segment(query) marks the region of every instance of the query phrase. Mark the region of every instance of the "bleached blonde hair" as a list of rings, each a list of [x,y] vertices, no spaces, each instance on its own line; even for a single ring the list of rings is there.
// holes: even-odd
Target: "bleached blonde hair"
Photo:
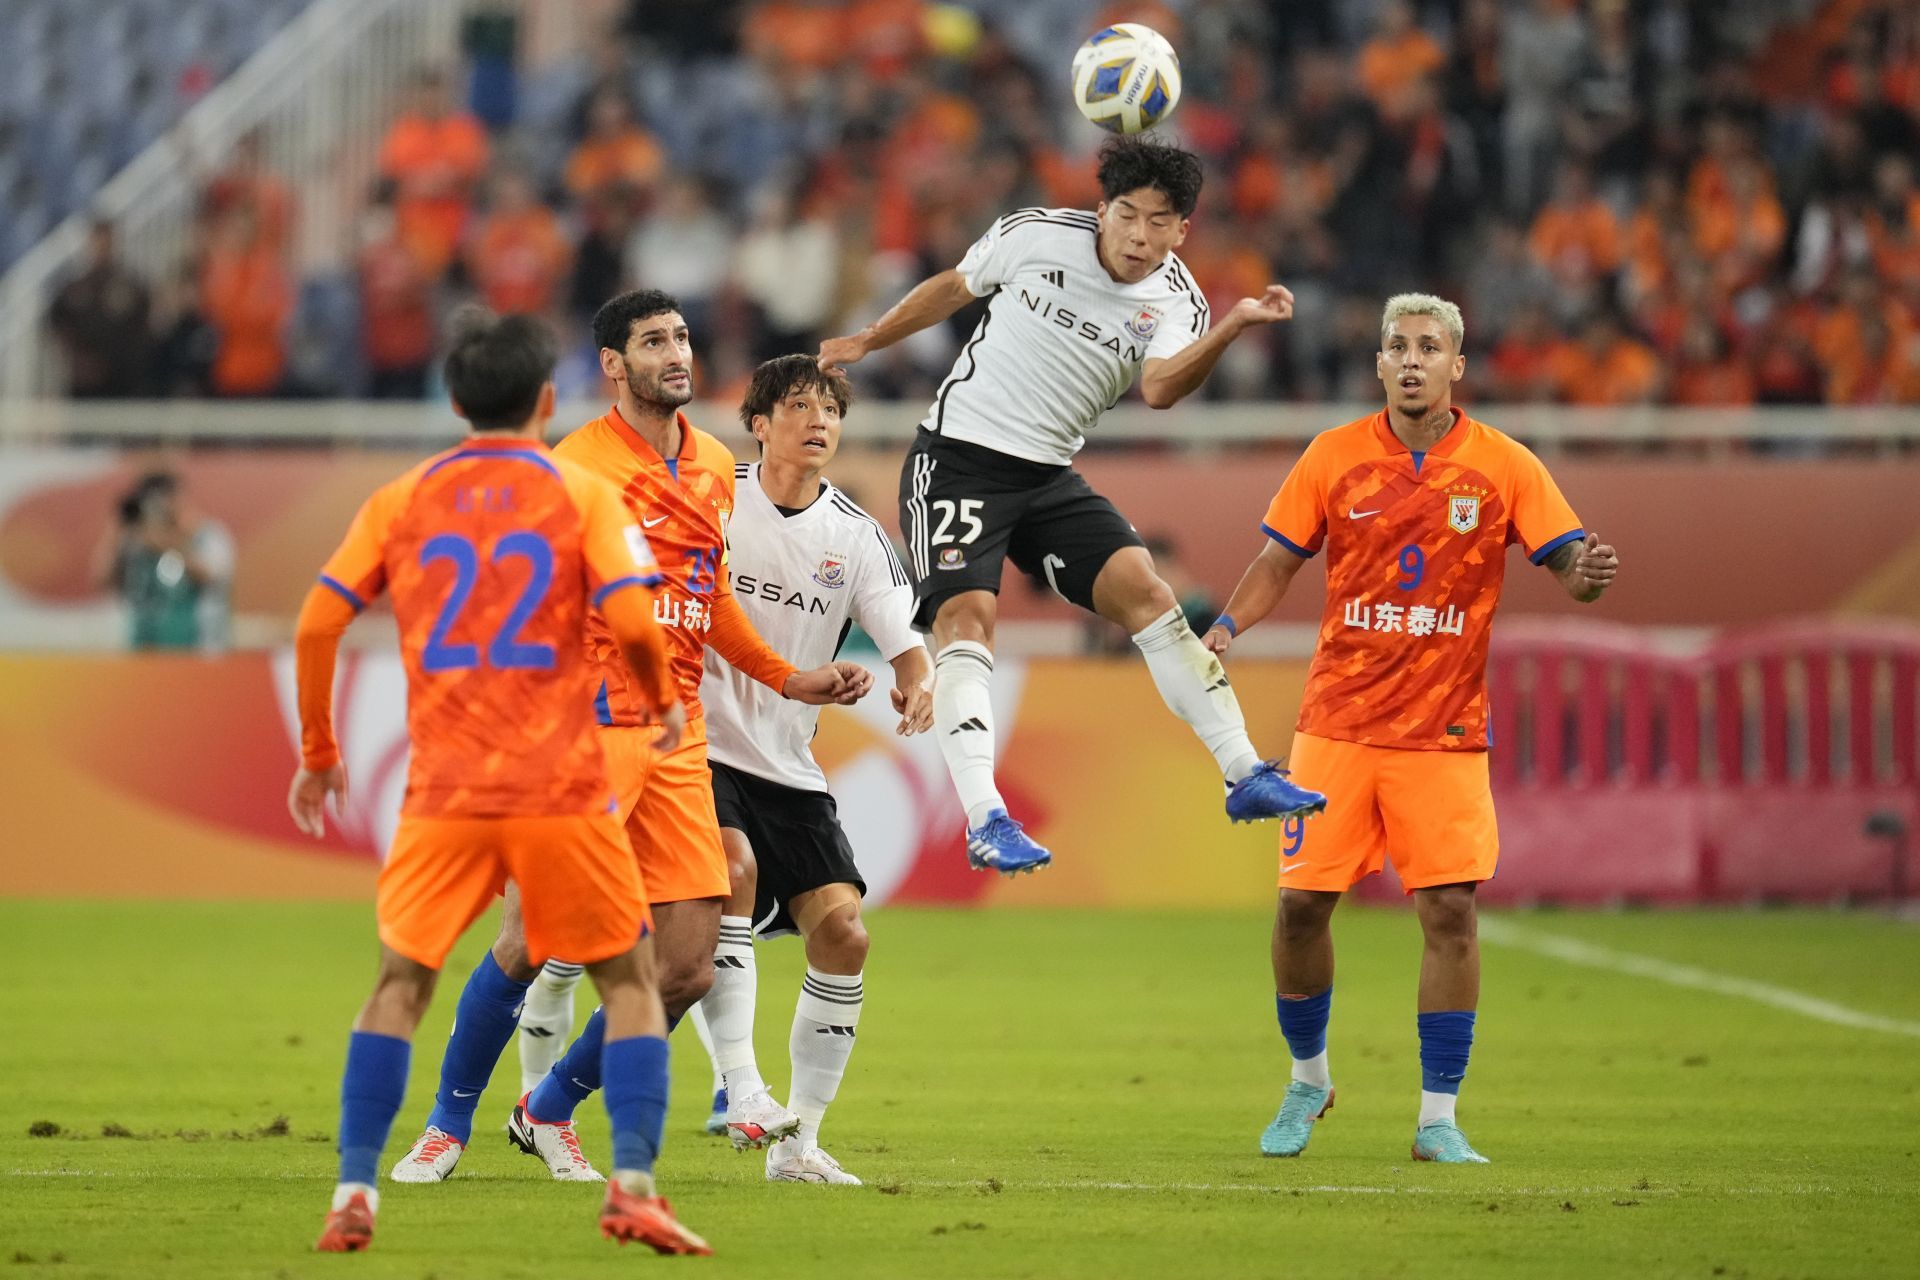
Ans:
[[[1403,293],[1391,297],[1384,306],[1381,322],[1381,335],[1383,348],[1388,327],[1396,320],[1406,316],[1428,316],[1437,319],[1448,332],[1458,353],[1463,347],[1464,324],[1461,312],[1457,305],[1435,295],[1419,293]]]

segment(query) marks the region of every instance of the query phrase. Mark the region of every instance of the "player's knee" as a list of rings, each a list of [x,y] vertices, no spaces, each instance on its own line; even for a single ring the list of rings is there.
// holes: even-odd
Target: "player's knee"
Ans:
[[[730,841],[727,850],[730,889],[734,900],[744,899],[751,900],[757,888],[757,862],[750,847],[743,842],[736,845]]]
[[[1477,926],[1473,896],[1466,892],[1443,892],[1430,895],[1421,905],[1420,915],[1424,936],[1430,945],[1464,948],[1472,944],[1477,934]]]
[[[677,961],[663,969],[660,983],[662,1004],[670,1016],[679,1016],[705,996],[713,985],[714,971],[711,956]]]
[[[809,962],[822,971],[848,974],[861,972],[864,968],[870,946],[870,939],[863,922],[855,911],[837,912],[821,922],[808,939]]]
[[[940,606],[935,616],[934,631],[937,646],[943,647],[955,641],[964,641],[991,646],[994,638],[995,610],[995,596],[986,592],[965,592],[949,599]]]

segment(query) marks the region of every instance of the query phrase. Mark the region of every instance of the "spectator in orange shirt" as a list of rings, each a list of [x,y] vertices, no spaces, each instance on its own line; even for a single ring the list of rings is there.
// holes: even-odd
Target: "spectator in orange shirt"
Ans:
[[[456,109],[445,73],[428,69],[417,76],[406,111],[394,123],[383,140],[379,160],[380,174],[398,183],[397,214],[401,233],[431,277],[438,279],[450,263],[459,245],[475,192],[489,162],[490,147],[484,128],[472,114]]]
[[[1653,350],[1627,334],[1613,312],[1603,307],[1592,314],[1583,325],[1578,342],[1561,343],[1549,360],[1549,373],[1557,399],[1565,403],[1588,406],[1617,406],[1652,402],[1661,390],[1661,365]]]
[[[1758,395],[1755,380],[1745,361],[1736,356],[1710,315],[1695,312],[1687,322],[1681,342],[1680,356],[1674,371],[1669,396],[1670,403],[1687,406],[1752,405]]]
[[[1525,303],[1508,318],[1501,336],[1490,352],[1487,363],[1491,378],[1487,390],[1489,398],[1504,402],[1527,402],[1552,399],[1554,390],[1552,362],[1562,342],[1545,307],[1537,303]]]
[[[1403,113],[1404,99],[1413,86],[1445,65],[1447,56],[1438,43],[1416,25],[1414,12],[1407,0],[1389,0],[1381,12],[1377,33],[1362,46],[1357,59],[1358,78],[1363,91],[1385,118],[1399,118]]]
[[[361,246],[356,263],[360,288],[362,350],[369,376],[368,395],[375,399],[423,399],[435,343],[433,304],[434,285],[399,231],[391,183],[381,183],[360,223]]]
[[[277,252],[285,253],[290,247],[294,205],[293,194],[288,184],[270,171],[263,157],[263,139],[259,130],[255,128],[243,135],[234,145],[228,164],[210,180],[203,195],[203,211],[210,222],[217,222],[233,208],[244,205],[250,208],[260,229],[261,238]]]
[[[1748,155],[1731,156],[1723,168],[1723,182],[1718,192],[1707,196],[1694,206],[1692,230],[1695,250],[1712,265],[1717,286],[1724,295],[1734,293],[1766,275],[1778,258],[1788,229],[1784,211],[1772,192],[1772,183],[1758,160]]]
[[[468,246],[466,258],[469,273],[487,306],[498,315],[524,314],[545,315],[557,305],[572,262],[572,249],[553,211],[539,201],[531,179],[523,171],[505,170],[494,179],[489,211],[480,222]]]
[[[741,28],[741,46],[757,61],[783,79],[821,73],[839,64],[848,51],[846,15],[840,0],[775,0],[752,7]]]
[[[576,199],[590,200],[622,187],[638,195],[650,191],[662,173],[666,156],[659,142],[635,120],[631,104],[623,92],[615,88],[601,88],[590,100],[587,111],[587,136],[574,150],[566,168],[565,180],[567,188]]]
[[[1873,176],[1873,199],[1864,217],[1874,268],[1884,279],[1898,286],[1920,280],[1920,190],[1916,190],[1912,161],[1905,155],[1890,153],[1876,161]]]
[[[1904,381],[1901,367],[1914,331],[1904,311],[1894,299],[1884,296],[1877,278],[1865,271],[1848,276],[1837,304],[1820,317],[1814,330],[1813,347],[1824,373],[1823,399],[1830,404],[1872,404],[1892,402],[1895,382]]]
[[[1535,259],[1562,283],[1580,283],[1614,272],[1621,260],[1621,232],[1612,210],[1593,193],[1590,171],[1581,163],[1570,161],[1562,165],[1556,177],[1554,196],[1537,216],[1530,231],[1529,244]]]
[[[213,392],[222,396],[266,396],[278,391],[287,365],[284,332],[294,307],[296,290],[277,249],[264,238],[251,206],[239,205],[226,214],[215,228],[203,268],[202,294],[205,317],[214,331],[216,346],[210,377]]]

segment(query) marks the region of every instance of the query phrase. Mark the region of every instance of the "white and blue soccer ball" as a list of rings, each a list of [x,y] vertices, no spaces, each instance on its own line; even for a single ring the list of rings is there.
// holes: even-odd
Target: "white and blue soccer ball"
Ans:
[[[1117,23],[1094,34],[1081,46],[1073,61],[1072,82],[1075,105],[1089,121],[1114,133],[1133,134],[1156,126],[1170,114],[1179,100],[1182,82],[1178,56],[1171,43],[1153,29],[1137,23]]]

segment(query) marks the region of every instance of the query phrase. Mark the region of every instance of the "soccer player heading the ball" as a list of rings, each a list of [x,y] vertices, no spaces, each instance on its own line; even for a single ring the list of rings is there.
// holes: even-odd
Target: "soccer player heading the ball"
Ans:
[[[1202,166],[1192,152],[1137,136],[1109,140],[1100,153],[1098,175],[1104,197],[1096,211],[1027,208],[999,218],[953,268],[927,279],[865,330],[823,342],[817,360],[833,372],[944,320],[977,297],[991,300],[917,432],[901,477],[900,505],[917,605],[915,622],[935,636],[935,732],[967,813],[969,860],[975,868],[1014,873],[1045,867],[1052,859],[1008,814],[994,778],[994,719],[989,695],[996,602],[1004,559],[1045,580],[1063,598],[1125,627],[1141,650],[1162,697],[1212,753],[1228,785],[1226,812],[1236,822],[1307,814],[1324,807],[1324,797],[1294,785],[1253,747],[1226,672],[1193,634],[1133,526],[1070,465],[1100,417],[1138,378],[1147,404],[1164,410],[1199,388],[1229,344],[1248,328],[1289,319],[1293,295],[1278,284],[1239,302],[1212,328],[1208,303],[1177,256],[1202,186]]]
[[[1272,958],[1279,1024],[1292,1055],[1291,1084],[1259,1147],[1268,1156],[1297,1156],[1334,1098],[1326,1050],[1334,958],[1328,922],[1341,894],[1391,859],[1416,908],[1425,941],[1418,982],[1417,1025],[1423,1083],[1413,1159],[1483,1164],[1455,1122],[1455,1101],[1468,1064],[1480,987],[1474,890],[1495,872],[1499,844],[1489,783],[1485,661],[1509,544],[1518,543],[1579,602],[1595,601],[1617,576],[1618,555],[1582,525],[1541,462],[1523,446],[1451,405],[1452,386],[1464,372],[1462,317],[1456,305],[1428,294],[1403,294],[1386,303],[1376,364],[1388,401],[1383,411],[1317,435],[1285,479],[1260,525],[1268,539],[1203,642],[1217,655],[1275,608],[1302,564],[1324,547],[1328,553],[1326,603],[1290,758],[1298,779],[1333,798],[1328,815],[1311,829],[1290,819],[1283,828]]]

